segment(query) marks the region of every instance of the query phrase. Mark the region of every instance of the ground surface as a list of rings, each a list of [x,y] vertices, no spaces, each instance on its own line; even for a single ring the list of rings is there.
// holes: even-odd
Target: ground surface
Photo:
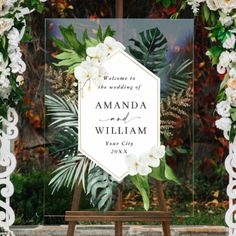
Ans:
[[[172,226],[171,228],[172,232],[172,236],[227,236],[227,231],[225,227],[219,226]],[[18,226],[13,228],[13,230],[17,236],[65,236],[66,232],[67,226],[32,226],[28,227],[24,226]],[[75,236],[114,236],[114,227],[110,225],[97,226],[93,226],[89,225],[90,226],[82,225],[84,226],[77,227],[76,230]],[[160,226],[124,226],[124,236],[159,236],[163,235]]]

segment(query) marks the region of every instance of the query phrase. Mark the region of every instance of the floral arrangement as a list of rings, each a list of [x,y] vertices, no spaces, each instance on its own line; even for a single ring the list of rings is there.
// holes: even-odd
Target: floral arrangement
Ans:
[[[35,10],[41,12],[43,8],[42,2],[44,2],[47,0],[1,0],[0,3],[0,117],[6,117],[9,107],[21,107],[23,99],[23,92],[21,87],[24,83],[24,79],[23,74],[26,69],[26,65],[22,58],[22,53],[20,47],[20,41],[25,39],[26,25],[26,16]],[[0,130],[2,125],[0,121]]]
[[[228,6],[225,2],[222,6],[212,9],[220,9],[219,14],[220,16],[217,22],[216,26],[206,28],[210,31],[209,37],[213,44],[213,46],[208,50],[206,54],[211,58],[212,64],[217,66],[217,71],[223,78],[217,99],[217,105],[216,110],[218,114],[222,117],[216,121],[217,128],[221,129],[224,133],[225,138],[233,142],[236,134],[236,127],[233,126],[236,120],[235,106],[236,106],[236,64],[236,33],[235,29],[236,21],[236,14],[231,10],[236,7],[234,1],[229,1]],[[225,1],[221,1],[222,3]]]
[[[98,28],[95,38],[89,36],[85,30],[81,41],[78,40],[75,32],[72,26],[66,28],[61,25],[60,30],[65,40],[60,40],[54,37],[54,42],[61,52],[54,57],[59,61],[55,64],[54,71],[57,67],[66,69],[67,76],[71,82],[71,76],[76,79],[68,87],[69,93],[65,94],[61,97],[57,95],[50,96],[46,96],[47,113],[51,117],[52,121],[51,126],[57,129],[54,142],[55,146],[51,147],[53,156],[60,159],[58,168],[54,171],[54,175],[50,183],[54,192],[63,186],[69,186],[73,189],[78,180],[83,184],[84,190],[90,197],[91,203],[100,210],[109,210],[115,200],[115,196],[114,192],[119,185],[112,177],[86,157],[79,153],[77,148],[79,140],[78,139],[78,109],[77,98],[73,95],[81,92],[85,96],[84,92],[85,88],[89,93],[93,86],[100,86],[103,82],[103,78],[107,73],[102,64],[110,55],[118,49],[125,50],[124,46],[114,38],[115,32],[108,26],[103,33],[101,27]],[[161,181],[172,181],[179,183],[171,168],[168,165],[165,158],[167,152],[164,145],[151,148],[139,156],[128,154],[126,160],[130,180],[139,191],[142,197],[145,209],[148,210],[150,205],[150,187],[149,182],[151,178]],[[154,73],[158,73],[159,69],[166,67],[166,61],[165,50],[167,41],[158,29],[152,29],[141,33],[142,39],[146,42],[145,47],[150,48],[149,41],[152,43],[158,40],[159,44],[153,48],[153,53],[148,50],[140,51],[139,54],[143,52],[144,57],[136,57],[137,48],[128,47],[131,54],[143,64],[148,61],[147,67],[149,65]],[[153,57],[160,50],[162,50],[162,58],[158,58],[160,67],[152,66],[154,62]],[[144,58],[145,62],[140,60]],[[63,92],[60,89],[59,93]],[[54,70],[49,68],[50,71]]]
[[[101,85],[107,73],[106,74],[105,68],[100,64],[103,62],[107,59],[109,55],[110,55],[119,48],[120,49],[125,50],[125,48],[120,42],[116,41],[113,37],[109,36],[108,36],[104,39],[104,43],[100,43],[93,47],[88,47],[86,50],[86,61],[81,62],[81,64],[75,68],[74,74],[76,79],[79,81],[80,87],[85,87],[87,83],[89,87],[90,90],[91,86],[91,81],[97,86]]]
[[[236,15],[235,11],[236,7],[236,1],[232,0],[227,1],[211,0],[189,0],[188,3],[191,6],[194,13],[197,14],[199,10],[200,5],[204,4],[207,13],[205,13],[206,17],[205,18],[209,17],[209,10],[217,13],[219,17],[214,26],[205,28],[210,31],[209,38],[213,45],[206,53],[212,61],[212,64],[217,66],[217,71],[223,78],[217,98],[217,103],[216,110],[218,114],[221,118],[216,121],[216,127],[223,131],[225,138],[231,142],[233,142],[236,134],[236,129],[235,125],[236,119],[236,52],[236,32],[235,28],[236,24]]]

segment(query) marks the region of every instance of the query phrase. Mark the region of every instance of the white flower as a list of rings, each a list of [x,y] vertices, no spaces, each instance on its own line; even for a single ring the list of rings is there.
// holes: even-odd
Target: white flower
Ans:
[[[152,147],[150,151],[147,155],[148,165],[151,167],[158,167],[160,164],[160,160],[165,154],[165,146],[163,145],[159,146],[158,148],[158,146]]]
[[[227,118],[223,117],[221,118],[215,122],[217,128],[223,130],[223,131],[227,131],[230,130],[232,122],[230,118]]]
[[[99,74],[98,69],[92,62],[85,61],[80,64],[80,65],[75,68],[74,73],[75,77],[79,82],[84,84],[85,83],[88,81],[95,79],[98,75]]]
[[[219,62],[217,66],[217,69],[218,73],[223,74],[227,71],[225,70],[228,69],[228,68],[231,64],[231,59],[230,54],[231,56],[230,52],[226,51],[222,52],[219,58]]]
[[[1,74],[0,77],[0,97],[4,99],[8,99],[9,96],[11,92],[11,87],[10,82],[7,77],[3,74]]]
[[[106,70],[103,66],[99,65],[97,65],[98,73],[97,77],[95,77],[93,78],[93,82],[97,87],[103,84],[104,80],[104,77],[108,75]]]
[[[231,68],[229,72],[229,76],[232,78],[236,78],[236,68]]]
[[[207,5],[210,9],[211,10],[215,11],[221,9],[225,14],[230,12],[234,9],[236,8],[236,4],[235,0],[207,0]]]
[[[107,47],[108,49],[108,53],[110,54],[114,52],[115,50],[120,49],[125,50],[125,49],[124,45],[117,41],[113,38],[109,36],[107,36],[104,41],[104,43]]]
[[[220,6],[219,5],[218,0],[206,0],[207,6],[208,6],[210,10],[214,11],[218,10]]]
[[[129,174],[132,176],[139,174],[143,176],[145,176],[151,173],[152,169],[148,166],[146,162],[146,158],[145,157],[144,159],[142,154],[140,157],[133,155],[127,155],[126,158],[126,162]]]
[[[22,75],[18,75],[16,79],[17,84],[20,86],[22,86],[24,83],[24,77]]]
[[[225,92],[227,96],[228,101],[230,102],[231,106],[234,106],[235,108],[236,104],[236,90],[235,90],[231,88],[227,88],[225,91]]]
[[[227,27],[233,24],[233,18],[230,16],[228,16],[224,14],[223,13],[219,19],[222,25],[222,26],[226,26]]]
[[[216,109],[217,109],[217,113],[223,117],[229,117],[230,115],[230,107],[231,109],[230,102],[228,101],[221,101],[221,102],[217,104]]]
[[[215,123],[217,128],[227,132],[228,131],[232,128],[231,127],[232,122],[230,118],[228,118],[222,117],[222,118],[216,121]]]
[[[233,49],[235,45],[236,39],[235,35],[231,33],[231,35],[227,37],[223,44],[223,47],[226,49]]]
[[[20,49],[17,45],[17,47],[13,45],[12,47],[11,44],[8,48],[8,55],[11,61],[15,61],[22,57],[22,54]]]
[[[97,46],[93,47],[91,47],[87,48],[86,52],[89,58],[88,57],[88,61],[90,58],[93,62],[98,63],[103,62],[107,57],[108,53],[108,49],[106,45],[102,43],[99,43]]]
[[[105,69],[102,65],[94,63],[93,61],[85,61],[75,68],[74,73],[75,77],[82,85],[83,87],[87,82],[92,81],[96,87],[102,84],[104,80],[104,76],[108,75]]]
[[[0,72],[4,71],[7,65],[7,62],[4,61],[2,53],[0,51]]]
[[[233,63],[235,63],[236,61],[236,52],[234,51],[233,50],[230,54],[230,58]]]
[[[24,73],[26,69],[26,65],[24,61],[20,58],[18,58],[18,60],[11,61],[10,65],[9,65],[12,71],[12,73],[18,73],[22,74]]]
[[[1,18],[0,19],[0,37],[4,35],[4,33],[10,30],[14,23],[13,19]]]
[[[14,27],[8,34],[7,38],[9,39],[9,44],[12,46],[18,47],[16,46],[18,46],[21,39],[20,34],[20,32]]]

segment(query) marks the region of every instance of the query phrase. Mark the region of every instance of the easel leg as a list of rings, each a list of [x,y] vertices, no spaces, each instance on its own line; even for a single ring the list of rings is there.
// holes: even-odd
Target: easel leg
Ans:
[[[77,183],[74,190],[74,191],[72,203],[71,211],[76,211],[79,209],[80,195],[81,197],[82,188],[82,184],[78,185]],[[69,222],[67,233],[67,236],[73,236],[74,234],[76,223],[77,222]]]
[[[122,222],[115,222],[115,236],[122,236],[123,234],[123,226]],[[122,209],[122,192],[120,188],[119,187],[118,192],[117,200],[116,209],[117,211],[121,211]]]
[[[160,207],[162,211],[167,211],[166,203],[164,195],[163,186],[161,182],[159,181],[157,181],[157,190],[158,198],[160,203]],[[162,224],[164,236],[171,236],[170,225],[170,223],[165,221],[163,221]]]

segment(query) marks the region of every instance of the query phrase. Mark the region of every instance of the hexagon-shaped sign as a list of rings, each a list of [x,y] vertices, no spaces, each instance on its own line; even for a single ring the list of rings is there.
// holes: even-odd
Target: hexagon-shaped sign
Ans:
[[[87,94],[80,93],[79,98],[79,106],[80,110],[79,121],[79,150],[82,153],[114,177],[119,182],[123,180],[128,174],[125,158],[128,154],[140,155],[148,150],[152,147],[160,144],[160,79],[127,53],[121,50],[117,50],[103,63],[108,75],[105,76],[103,84],[97,87],[93,87]]]

